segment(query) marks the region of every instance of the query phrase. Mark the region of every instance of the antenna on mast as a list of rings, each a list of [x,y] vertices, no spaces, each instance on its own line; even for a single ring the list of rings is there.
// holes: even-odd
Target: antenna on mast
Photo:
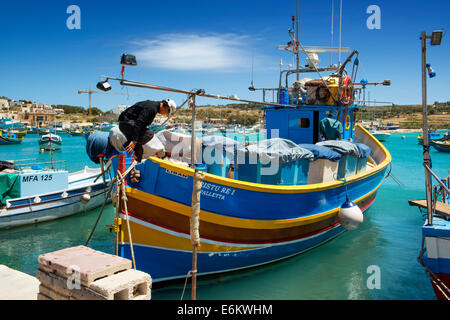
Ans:
[[[334,22],[334,0],[331,0],[331,6],[332,10],[331,15],[331,36],[330,47],[333,47],[333,40]],[[330,52],[330,66],[332,66],[332,52]]]
[[[339,35],[339,50],[341,47],[341,35],[342,19],[342,0],[340,0],[340,18]],[[341,65],[341,54],[339,51],[339,59],[338,64],[340,68]]]
[[[297,68],[296,72],[297,76],[296,78],[298,82],[299,80],[299,34],[298,17],[299,5],[298,0],[296,2],[297,5],[295,6],[297,7],[296,12],[296,49],[296,60]]]

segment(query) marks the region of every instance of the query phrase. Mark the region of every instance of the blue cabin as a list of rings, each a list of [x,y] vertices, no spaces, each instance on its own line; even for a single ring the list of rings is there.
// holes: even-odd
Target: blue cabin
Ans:
[[[290,140],[298,144],[313,144],[322,141],[320,134],[320,124],[324,118],[329,118],[330,114],[332,119],[336,119],[339,113],[344,111],[344,107],[332,106],[306,105],[301,105],[296,108],[288,107],[266,107],[266,120],[267,138],[279,137]],[[342,124],[343,133],[341,139],[346,140],[353,139],[353,133],[355,129],[355,112],[358,108],[354,106],[350,106]]]

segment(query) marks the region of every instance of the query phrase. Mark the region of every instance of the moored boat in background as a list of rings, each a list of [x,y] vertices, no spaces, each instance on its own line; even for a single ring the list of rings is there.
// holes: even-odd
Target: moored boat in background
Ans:
[[[5,192],[1,195],[0,204],[0,229],[9,228],[57,219],[93,209],[102,205],[105,199],[107,188],[111,180],[107,174],[104,183],[101,177],[97,182],[93,181],[101,174],[100,169],[94,169],[87,167],[77,172],[69,173],[65,168],[65,161],[44,162],[40,161],[27,162],[23,161],[10,161],[13,165],[11,170],[0,172],[0,184]]]
[[[52,151],[61,149],[62,143],[62,139],[59,135],[53,134],[42,135],[38,142],[40,149],[42,149],[48,151]]]
[[[2,133],[0,136],[0,145],[5,145],[18,144],[22,142],[23,141],[23,137],[20,137],[15,134],[11,133]]]
[[[430,141],[430,145],[435,149],[440,152],[450,152],[450,136],[448,136],[447,139],[441,140],[434,140]]]
[[[374,129],[369,129],[369,132],[377,139],[382,142],[387,142],[389,138],[392,135],[388,132],[385,132],[380,130]]]
[[[430,131],[428,137],[429,137],[429,141],[445,141],[450,139],[450,133],[448,132],[443,133],[441,132],[434,131]],[[418,144],[423,145],[423,134],[418,136]]]

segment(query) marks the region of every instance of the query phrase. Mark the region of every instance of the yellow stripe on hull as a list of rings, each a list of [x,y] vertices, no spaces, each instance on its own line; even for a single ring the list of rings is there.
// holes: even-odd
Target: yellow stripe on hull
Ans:
[[[338,214],[339,208],[335,208],[335,209],[322,213],[315,214],[311,216],[285,220],[255,220],[231,217],[200,210],[200,219],[207,222],[232,227],[246,229],[277,229],[290,228],[318,222],[329,218]],[[133,198],[164,208],[170,208],[170,210],[179,214],[189,217],[191,216],[191,207],[186,205],[144,192],[133,188],[127,188],[127,197]],[[377,188],[360,198],[353,201],[357,204],[362,201],[363,201],[377,191],[381,184]]]
[[[159,230],[154,229],[147,223],[143,221],[134,222],[135,218],[130,217],[130,226],[133,243],[143,245],[166,248],[175,250],[192,251],[192,245],[189,236],[166,229],[157,227]],[[259,246],[253,245],[236,246],[232,244],[228,245],[224,244],[215,244],[214,241],[210,241],[203,239],[199,248],[199,252],[221,252],[247,250],[259,248]],[[126,216],[122,214],[121,216],[122,220],[120,236],[120,243],[129,243],[127,224],[125,220]]]

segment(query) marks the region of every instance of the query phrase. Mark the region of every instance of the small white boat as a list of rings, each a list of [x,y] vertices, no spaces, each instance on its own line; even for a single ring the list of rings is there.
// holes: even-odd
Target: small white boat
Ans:
[[[369,132],[378,140],[382,142],[384,142],[388,141],[388,140],[391,135],[390,133],[381,131],[377,129],[370,129]]]
[[[66,170],[58,170],[46,168],[39,164],[31,166],[19,166],[19,170],[6,173],[0,172],[0,182],[3,186],[6,181],[10,181],[9,195],[2,196],[0,211],[0,229],[4,229],[56,219],[91,210],[102,205],[105,199],[110,182],[110,178],[105,173],[105,184],[102,177],[95,182],[96,177],[101,174],[101,170],[86,167],[81,171],[70,173]]]
[[[61,148],[62,142],[62,138],[59,136],[55,134],[46,134],[48,135],[43,135],[38,142],[41,150],[42,149],[49,151],[60,150]]]

